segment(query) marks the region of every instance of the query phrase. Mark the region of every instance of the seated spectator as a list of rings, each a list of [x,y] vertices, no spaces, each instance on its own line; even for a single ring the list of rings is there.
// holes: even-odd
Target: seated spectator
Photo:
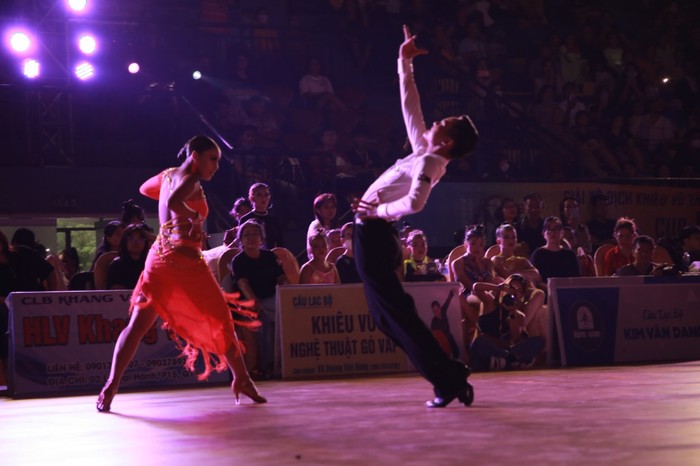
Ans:
[[[466,248],[466,253],[462,256],[458,258],[451,264],[452,270],[452,276],[463,285],[462,296],[470,295],[472,287],[476,282],[500,283],[503,281],[495,275],[493,263],[484,257],[485,249],[485,233],[483,225],[475,225],[468,228],[465,234],[464,244]]]
[[[231,209],[228,214],[233,220],[235,224],[231,229],[226,230],[223,240],[223,244],[234,248],[237,235],[238,226],[240,225],[242,217],[253,210],[250,200],[244,197],[240,197],[235,200]]]
[[[146,224],[146,214],[145,209],[137,204],[131,199],[130,199],[122,204],[122,212],[121,223],[126,226],[138,224],[148,237],[150,243],[154,243],[156,236],[157,236],[152,228]]]
[[[343,247],[343,242],[340,229],[338,228],[332,228],[334,229],[327,230],[325,234],[327,238],[329,247],[329,251],[333,249]]]
[[[527,257],[521,256],[516,253],[517,242],[517,232],[514,226],[508,223],[504,223],[496,231],[496,239],[499,253],[491,258],[496,276],[505,279],[512,274],[517,273],[523,276],[537,286],[541,284],[542,280],[540,274]]]
[[[65,249],[59,253],[59,262],[60,260],[64,280],[67,285],[72,277],[80,271],[80,261],[76,247],[71,247]]]
[[[341,236],[343,240],[343,244],[344,250],[340,256],[336,259],[335,263],[341,283],[345,284],[350,283],[361,283],[361,280],[357,271],[353,254],[353,247],[352,249],[353,240],[354,222],[348,222],[341,227]],[[329,254],[333,252],[332,249]]]
[[[337,221],[336,217],[337,213],[337,200],[335,194],[331,193],[324,193],[317,196],[314,200],[313,205],[314,219],[308,226],[306,238],[308,238],[316,234],[319,229],[323,230],[325,232],[337,227]]]
[[[590,233],[592,244],[592,253],[602,244],[610,244],[614,243],[613,231],[615,226],[615,220],[608,218],[608,211],[609,201],[606,195],[595,195],[591,197],[592,217],[590,221],[586,224]]]
[[[539,288],[544,288],[541,277],[538,271],[526,257],[516,255],[517,233],[514,227],[509,224],[503,224],[497,230],[497,243],[500,249],[499,254],[491,258],[496,275],[504,280],[515,274],[522,276],[527,282],[526,291],[524,297],[524,309],[520,309],[526,314],[525,327],[531,335],[540,335],[546,339],[548,330],[547,323],[547,310],[543,308],[545,300],[545,292]]]
[[[413,230],[409,235],[407,239],[407,244],[409,251],[409,258],[403,261],[403,272],[405,281],[409,282],[428,281],[445,281],[445,278],[440,271],[439,263],[429,258],[428,254],[428,243],[426,235],[420,230]]]
[[[517,233],[520,242],[524,243],[527,247],[526,254],[530,255],[537,248],[545,244],[545,240],[542,236],[543,221],[541,215],[543,204],[542,199],[539,194],[532,193],[524,196],[523,200],[524,212],[524,216],[520,222],[516,225]]]
[[[499,285],[491,283],[477,282],[473,288],[473,293],[483,302],[483,313],[478,320],[479,334],[470,347],[470,365],[474,370],[481,371],[500,369],[515,369],[532,365],[538,355],[545,347],[546,343],[544,338],[540,336],[530,336],[526,330],[526,316],[522,310],[525,306],[525,295],[528,284],[527,279],[515,273]]]
[[[536,249],[531,256],[531,261],[540,273],[542,280],[546,283],[549,278],[560,277],[576,277],[580,276],[578,261],[574,252],[563,246],[563,226],[561,221],[558,217],[550,216],[545,219],[543,223],[542,234],[546,240],[545,245]]]
[[[587,110],[585,104],[578,99],[577,90],[576,85],[572,82],[566,82],[563,87],[563,97],[559,104],[560,109],[564,111],[568,127],[574,127],[575,123],[575,117],[579,112]]]
[[[62,289],[58,283],[59,278],[58,273],[54,273],[54,267],[38,251],[35,235],[32,230],[25,228],[18,228],[14,233],[12,237],[9,258],[9,264],[15,274],[15,291],[50,291]]]
[[[505,196],[501,198],[500,206],[494,215],[497,225],[501,226],[505,223],[511,224],[515,227],[520,221],[519,211],[517,203],[513,198]],[[498,227],[495,228],[493,240],[494,244],[496,243],[496,231]]]
[[[268,210],[271,206],[271,194],[269,186],[264,183],[258,182],[250,186],[248,198],[253,206],[253,210],[242,216],[240,220],[241,224],[249,220],[255,219],[263,225],[265,229],[265,247],[270,250],[275,247],[284,247],[282,224],[279,218],[270,214]]]
[[[662,98],[658,98],[649,104],[648,111],[630,125],[630,132],[638,142],[640,147],[646,154],[650,155],[666,147],[670,146],[674,139],[676,129],[671,120],[665,115],[666,109],[666,101]]]
[[[150,245],[147,231],[143,224],[132,224],[125,227],[118,250],[118,255],[109,265],[107,271],[107,289],[133,289],[136,285],[140,276],[144,269],[146,258]]]
[[[330,79],[320,73],[321,67],[319,58],[312,58],[309,62],[308,73],[303,76],[299,82],[299,89],[302,99],[309,108],[315,108],[321,110],[335,111],[338,110],[348,110],[347,106],[337,97]]]
[[[679,236],[682,248],[682,253],[680,265],[681,269],[686,272],[688,271],[690,265],[700,260],[700,227],[696,225],[683,227]]]
[[[91,270],[95,268],[95,263],[100,256],[107,252],[115,251],[118,249],[123,231],[125,226],[119,221],[115,220],[109,222],[104,228],[103,236],[96,250],[95,256],[92,263]]]
[[[563,239],[566,246],[570,249],[575,252],[579,263],[580,276],[596,276],[593,258],[591,255],[591,240],[586,225],[580,223],[580,212],[578,200],[570,196],[566,196],[560,203],[560,216],[563,226]]]
[[[632,254],[634,240],[637,235],[637,228],[634,220],[626,217],[620,217],[617,221],[614,228],[614,236],[617,244],[605,254],[603,261],[603,268],[602,272],[603,276],[611,276],[620,268],[631,263],[633,259]]]
[[[658,275],[662,273],[662,267],[669,264],[657,264],[652,262],[652,256],[655,245],[655,241],[650,237],[646,235],[640,235],[635,238],[632,243],[633,251],[633,261],[629,264],[620,267],[615,273],[616,276]]]
[[[572,129],[572,137],[579,151],[581,158],[581,165],[586,175],[598,178],[613,176],[622,174],[621,164],[609,150],[606,146],[603,138],[596,127],[590,124],[590,115],[588,111],[581,110],[574,116],[574,125]]]
[[[310,236],[307,240],[308,244],[307,251],[310,260],[303,264],[300,270],[300,275],[299,284],[336,284],[341,282],[337,271],[335,265],[326,261],[326,257],[328,253],[328,241],[323,230],[319,229],[316,234]]]
[[[259,96],[254,96],[244,103],[244,107],[246,114],[245,125],[254,126],[257,130],[257,139],[258,147],[266,149],[275,149],[280,147],[280,140],[281,136],[278,122],[270,111],[268,102],[263,98]]]
[[[274,342],[276,315],[276,286],[288,282],[274,252],[264,248],[265,240],[265,228],[263,224],[254,218],[243,222],[239,227],[237,241],[243,250],[233,258],[231,265],[232,274],[236,284],[241,293],[243,298],[252,301],[252,310],[258,313],[258,318],[261,323],[261,329],[253,334],[251,330],[239,325],[236,330],[248,349],[245,358],[247,367],[251,368],[251,373],[258,377],[270,378],[273,374],[274,368]]]

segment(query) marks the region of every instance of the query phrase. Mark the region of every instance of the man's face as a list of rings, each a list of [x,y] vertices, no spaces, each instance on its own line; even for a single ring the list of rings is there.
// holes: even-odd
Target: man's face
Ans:
[[[425,137],[427,141],[433,145],[438,145],[448,141],[452,141],[451,130],[457,120],[457,117],[450,117],[434,122],[430,128],[426,130]]]
[[[528,199],[525,203],[525,210],[528,217],[535,218],[539,218],[541,214],[541,202],[537,199]]]
[[[636,263],[642,265],[646,265],[650,263],[652,259],[653,247],[652,245],[644,243],[640,243],[634,248],[633,253]]]

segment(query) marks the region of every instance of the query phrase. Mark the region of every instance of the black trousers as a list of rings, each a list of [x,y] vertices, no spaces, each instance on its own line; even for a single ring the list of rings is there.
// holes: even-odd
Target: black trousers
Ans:
[[[401,264],[402,250],[398,236],[393,226],[383,219],[371,218],[356,221],[354,228],[353,251],[358,272],[363,284],[369,310],[379,329],[395,342],[407,355],[420,374],[434,385],[435,395],[441,397],[453,397],[465,389],[468,372],[464,364],[446,355],[426,325],[418,315],[413,298],[405,292],[396,271]]]

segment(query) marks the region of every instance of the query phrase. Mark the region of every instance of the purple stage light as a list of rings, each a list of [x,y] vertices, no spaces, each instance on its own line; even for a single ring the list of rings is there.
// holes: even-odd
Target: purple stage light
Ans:
[[[138,63],[134,62],[133,62],[129,64],[127,68],[129,73],[132,74],[137,74],[140,70],[140,66]]]
[[[79,79],[84,81],[93,77],[95,73],[95,69],[93,65],[86,61],[82,61],[76,65],[74,70],[75,76]]]
[[[194,71],[192,75],[192,76],[194,80],[198,80],[201,79],[202,75],[203,74],[199,71]]]
[[[66,3],[68,9],[72,11],[77,13],[81,13],[86,11],[88,6],[88,1],[86,0],[67,0]]]
[[[9,50],[18,55],[27,54],[33,52],[36,47],[36,41],[32,34],[30,34],[27,30],[18,28],[13,28],[5,31],[4,36],[4,41]]]
[[[29,79],[34,79],[38,77],[40,73],[40,65],[38,61],[34,59],[27,59],[22,62],[22,71],[25,77]]]
[[[94,36],[87,34],[82,34],[78,39],[78,47],[81,52],[87,55],[92,55],[97,49],[97,42]]]

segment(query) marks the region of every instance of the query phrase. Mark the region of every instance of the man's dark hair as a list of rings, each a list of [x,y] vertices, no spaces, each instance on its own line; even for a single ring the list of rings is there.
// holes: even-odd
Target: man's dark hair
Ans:
[[[27,228],[19,227],[14,233],[10,242],[14,245],[18,245],[25,246],[33,248],[36,243],[35,235],[33,231]]]
[[[450,128],[448,134],[452,139],[455,142],[450,151],[450,157],[453,158],[463,157],[470,153],[476,145],[479,133],[472,121],[467,115],[462,115],[456,119],[454,123]]]

